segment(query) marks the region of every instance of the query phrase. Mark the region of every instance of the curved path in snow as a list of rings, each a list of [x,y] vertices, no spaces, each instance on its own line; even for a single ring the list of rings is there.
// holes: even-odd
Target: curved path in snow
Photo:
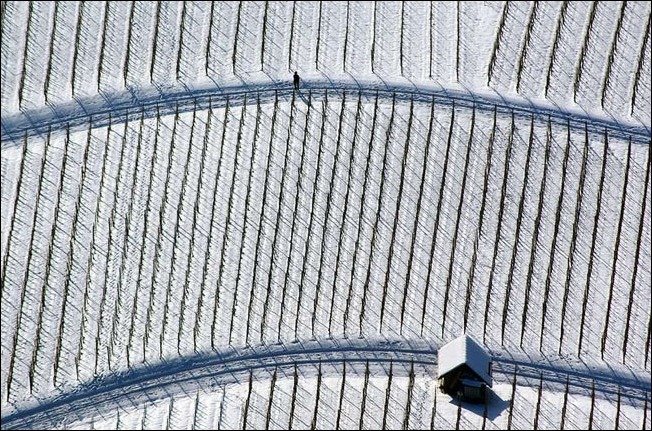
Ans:
[[[43,134],[67,128],[88,127],[97,127],[138,118],[142,115],[149,117],[212,107],[243,105],[252,101],[268,102],[277,97],[286,100],[291,98],[293,91],[291,82],[257,77],[244,80],[222,82],[206,81],[202,84],[190,86],[165,86],[142,88],[134,88],[120,92],[77,99],[67,104],[53,105],[3,116],[1,139],[3,148],[19,145],[24,137]],[[371,98],[406,100],[477,109],[522,117],[533,117],[538,121],[546,121],[580,130],[603,134],[641,144],[649,144],[652,136],[649,126],[605,115],[602,111],[587,112],[577,107],[561,107],[544,100],[531,100],[518,96],[504,96],[490,89],[480,91],[466,89],[462,87],[444,87],[431,83],[413,83],[407,80],[387,81],[380,78],[357,80],[347,75],[332,77],[321,75],[310,75],[302,79],[301,97],[305,102],[308,91],[317,99],[327,94],[339,95],[345,93]]]
[[[437,349],[434,345],[418,341],[344,339],[264,346],[228,350],[178,359],[133,369],[124,373],[106,376],[74,388],[53,398],[34,401],[31,406],[23,406],[3,417],[2,428],[49,428],[85,418],[98,412],[124,409],[170,396],[187,394],[235,383],[244,383],[252,379],[268,379],[274,370],[289,377],[296,371],[304,378],[321,373],[325,375],[342,373],[345,362],[349,371],[354,370],[361,376],[368,365],[371,374],[386,373],[390,362],[394,364],[393,375],[406,375],[411,368],[416,375],[436,376]],[[650,376],[643,372],[635,372],[623,366],[610,366],[604,363],[589,364],[559,357],[544,357],[540,355],[513,354],[503,350],[492,350],[494,377],[495,382],[511,382],[515,377],[520,385],[538,385],[541,378],[549,388],[558,385],[561,392],[567,384],[569,390],[585,394],[594,386],[597,398],[620,393],[623,403],[643,405],[651,390]]]

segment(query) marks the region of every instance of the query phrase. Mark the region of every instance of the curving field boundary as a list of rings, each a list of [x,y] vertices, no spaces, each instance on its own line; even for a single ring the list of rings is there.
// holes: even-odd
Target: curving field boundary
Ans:
[[[302,377],[320,374],[340,374],[345,362],[350,373],[363,365],[375,373],[386,373],[391,362],[393,375],[407,374],[409,369],[416,374],[436,378],[437,349],[435,345],[419,341],[391,340],[341,339],[254,347],[228,350],[167,361],[100,378],[72,389],[55,397],[34,402],[32,406],[20,408],[2,418],[2,428],[49,428],[117,409],[124,409],[172,396],[190,394],[231,384],[244,383],[252,379],[268,379],[275,369],[290,377],[296,368]],[[550,388],[586,394],[587,390],[595,388],[595,396],[603,398],[618,393],[624,403],[641,406],[648,399],[651,388],[650,376],[645,373],[637,373],[625,367],[575,362],[559,357],[548,357],[496,350],[492,352],[494,381],[534,385],[542,381]],[[402,367],[396,364],[412,365]]]
[[[289,100],[293,92],[292,82],[265,79],[216,83],[212,80],[196,86],[179,86],[132,88],[125,91],[76,99],[69,103],[54,105],[3,116],[1,139],[3,148],[19,145],[23,138],[69,128],[99,127],[140,117],[141,113],[146,118],[180,112],[224,106],[228,103],[232,106],[242,105],[250,101],[270,102],[276,98]],[[601,112],[587,112],[576,107],[561,107],[544,100],[533,101],[519,96],[506,97],[488,89],[484,91],[470,90],[460,87],[444,87],[430,83],[413,83],[409,81],[359,80],[347,77],[332,78],[325,76],[303,78],[300,96],[305,100],[304,93],[310,92],[317,99],[327,94],[358,93],[366,97],[378,97],[382,100],[395,99],[399,101],[413,100],[417,102],[477,109],[481,111],[496,111],[500,114],[513,114],[518,117],[532,117],[537,121],[546,121],[576,129],[603,134],[641,144],[649,144],[652,136],[649,126],[608,116]]]

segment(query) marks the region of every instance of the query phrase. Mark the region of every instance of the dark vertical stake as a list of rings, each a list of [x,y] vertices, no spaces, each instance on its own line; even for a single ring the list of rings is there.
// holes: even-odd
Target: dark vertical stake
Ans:
[[[108,30],[108,26],[109,18],[108,19],[110,2],[107,1],[105,4],[105,9],[103,25],[103,29],[101,35],[100,52],[97,69],[98,70],[97,89],[97,93],[101,92],[101,82],[103,73],[104,61],[104,56],[106,49],[106,35]],[[73,98],[75,94],[74,87],[74,79],[72,84],[73,94]],[[80,12],[79,20],[81,20],[81,14]],[[79,25],[81,24],[81,21],[78,21]]]
[[[534,270],[534,264],[538,248],[541,222],[541,217],[543,209],[543,200],[547,187],[547,177],[552,136],[551,125],[551,120],[549,115],[546,130],[546,139],[544,161],[543,173],[538,195],[537,210],[534,223],[534,232],[530,244],[530,253],[527,273],[526,278],[525,296],[523,310],[521,318],[521,324],[520,347],[523,348],[524,336],[526,327],[529,308],[529,299],[532,283],[532,277]]]
[[[465,196],[466,183],[471,149],[473,144],[476,109],[475,105],[473,105],[470,130],[466,149],[465,160],[462,183],[461,186],[461,195],[457,206],[455,226],[453,234],[451,256],[450,254],[443,306],[441,333],[442,339],[444,335],[450,290],[452,279],[452,275],[455,259],[455,255],[457,250],[460,219],[462,218],[462,207]]]
[[[532,32],[535,22],[537,22],[537,14],[539,5],[539,1],[535,0],[528,20],[527,30],[524,36],[524,41],[522,49],[520,55],[517,70],[516,93],[520,92],[520,87],[522,80],[522,71],[526,61]]]
[[[315,404],[310,429],[315,431],[316,427],[317,417],[320,398],[321,385],[322,375],[322,371],[321,369],[322,365],[319,361],[318,369],[317,388]]]
[[[548,98],[549,89],[551,81],[552,72],[555,65],[555,62],[557,57],[557,53],[561,37],[561,32],[565,25],[566,13],[568,9],[569,1],[563,0],[556,26],[554,40],[552,50],[550,55],[547,69],[545,85],[544,90],[544,98]]]
[[[648,157],[646,165],[646,171],[643,189],[643,198],[641,204],[641,210],[639,218],[639,224],[637,237],[637,241],[632,274],[629,284],[630,287],[627,311],[626,325],[624,333],[622,348],[622,363],[625,364],[629,333],[632,308],[634,297],[634,290],[637,277],[639,262],[643,233],[643,228],[645,225],[645,211],[647,203],[647,195],[652,161],[651,159],[650,144],[648,144]],[[646,347],[645,352],[649,351]]]
[[[390,366],[388,382],[387,387],[385,393],[385,398],[383,415],[382,424],[382,430],[387,429],[387,414],[389,409],[389,405],[391,398],[391,389],[393,377],[393,361],[390,360]]]
[[[507,0],[504,4],[500,22],[498,28],[497,34],[494,43],[491,57],[488,68],[487,79],[487,86],[491,86],[490,85],[493,75],[493,70],[495,66],[497,59],[497,55],[500,48],[500,45],[505,25],[506,20],[509,14],[509,7],[511,3]]]
[[[0,286],[0,290],[3,300],[4,298],[4,291],[7,273],[6,272],[7,266],[9,262],[9,257],[13,240],[15,220],[16,220],[16,207],[20,200],[23,178],[25,174],[25,162],[27,154],[27,148],[28,144],[27,137],[27,131],[24,132],[23,143],[20,166],[19,168],[16,191],[14,198],[13,208],[9,225],[5,255],[3,256],[2,273]],[[48,141],[50,136],[48,132]]]
[[[456,63],[455,78],[458,83],[459,81],[459,74],[460,52],[460,11],[459,9],[462,3],[458,1],[455,3],[456,11]]]
[[[435,421],[435,418],[437,414],[437,393],[438,389],[436,388],[435,388],[433,404],[432,406],[431,413],[430,430],[434,430],[435,429],[434,425]]]
[[[350,1],[347,1],[346,16],[345,37],[343,51],[343,72],[346,73],[347,71],[347,54],[348,42],[349,28],[350,6]]]
[[[648,363],[649,355],[650,349],[651,351],[652,333],[652,315],[648,320],[647,335],[645,345],[645,356],[643,364],[646,367]]]
[[[205,74],[207,77],[211,75],[209,73],[210,71],[210,60],[212,51],[213,35],[213,27],[214,13],[214,9],[216,2],[211,1],[210,14],[210,19],[208,24],[209,30],[207,38],[207,42],[205,56]],[[158,7],[159,2],[156,6]]]
[[[335,429],[338,430],[340,429],[340,423],[342,410],[342,406],[344,397],[344,393],[346,382],[346,361],[342,361],[343,370],[342,373],[342,380],[340,388],[339,397],[338,409],[337,410],[336,425]]]
[[[421,324],[420,335],[423,336],[426,309],[429,295],[429,288],[436,246],[437,234],[441,212],[441,204],[446,182],[449,156],[455,119],[455,105],[453,101],[451,112],[451,117],[444,161],[441,178],[433,232],[433,237],[429,254],[429,259],[427,269],[427,274],[425,284],[425,290],[421,313]]]
[[[376,21],[377,3],[375,0],[373,3],[373,23],[371,27],[372,31],[371,57],[371,73],[373,74],[375,73],[374,69],[375,57],[375,50],[376,28]]]
[[[328,222],[330,218],[331,207],[333,187],[338,165],[340,162],[340,148],[342,132],[342,128],[346,99],[346,95],[344,92],[343,96],[341,108],[339,115],[335,154],[331,170],[326,201],[326,208],[322,230],[321,241],[321,249],[317,274],[316,289],[312,312],[312,321],[311,330],[313,338],[315,338],[315,326],[317,319],[317,313],[318,305],[322,284],[322,276],[324,256],[326,253],[326,235],[328,228]]]
[[[74,213],[73,218],[70,239],[70,245],[66,255],[66,265],[63,290],[62,295],[62,308],[57,335],[55,338],[55,353],[53,365],[53,377],[56,385],[57,374],[61,350],[62,339],[64,330],[64,324],[69,297],[68,293],[70,284],[70,274],[73,263],[73,246],[80,243],[75,241],[77,237],[77,230],[82,194],[86,177],[86,171],[88,164],[88,150],[91,138],[91,129],[89,126],[87,138],[82,158],[83,162],[80,174],[81,178],[78,187]],[[118,290],[118,299],[120,293]],[[140,146],[140,139],[138,144]]]
[[[401,11],[400,36],[399,54],[400,66],[400,72],[402,78],[404,75],[403,48],[404,32],[404,21],[405,5],[405,1],[400,2],[401,7]]]
[[[163,311],[163,323],[161,333],[161,345],[163,345],[164,336],[167,328],[168,320],[168,311],[171,291],[172,279],[177,257],[179,240],[181,217],[184,207],[184,200],[187,190],[187,182],[190,175],[189,168],[190,170],[191,160],[193,153],[193,140],[196,124],[197,112],[196,99],[195,104],[192,114],[192,122],[190,131],[190,135],[188,139],[188,148],[185,155],[185,165],[183,174],[180,194],[176,210],[176,218],[173,230],[173,241],[170,268],[166,289],[165,301]]]
[[[390,136],[392,132],[394,118],[396,95],[394,94],[392,98],[392,103],[391,114],[387,131],[386,132],[385,143],[383,153],[382,173],[380,185],[380,190],[378,196],[378,205],[374,220],[374,226],[372,232],[370,252],[370,256],[367,266],[361,306],[361,311],[359,323],[360,325],[360,331],[362,334],[362,325],[365,319],[366,301],[368,288],[369,288],[371,273],[371,268],[374,257],[374,251],[376,248],[376,241],[379,221],[385,184],[387,183],[386,178],[388,148],[390,143]]]
[[[618,386],[617,393],[617,407],[615,417],[615,430],[619,430],[620,421],[621,401],[621,390],[620,386]]]
[[[52,67],[54,47],[54,43],[57,32],[57,17],[58,15],[60,2],[55,0],[54,4],[53,19],[52,31],[50,36],[50,40],[48,52],[48,61],[45,75],[43,88],[45,103],[47,105],[49,105],[48,97],[48,93],[50,78]],[[76,69],[75,62],[77,50],[78,38],[78,34],[76,34],[75,39],[75,52],[73,56],[72,70]],[[3,9],[7,2],[3,2],[2,5]],[[83,5],[83,1],[81,4]]]
[[[569,262],[564,285],[564,292],[562,302],[558,354],[561,354],[565,328],[564,321],[570,282],[573,271],[576,242],[582,208],[584,188],[584,183],[589,147],[589,137],[586,123],[585,123],[583,152],[579,183],[576,194],[576,205],[573,223],[573,232],[571,238],[571,246],[568,254],[569,258]],[[553,243],[555,245],[561,216],[561,208],[565,186],[569,148],[571,144],[570,133],[570,124],[567,124],[566,153],[564,157],[563,168],[564,173],[562,180],[560,195],[557,205],[556,211],[555,230],[553,234]],[[554,262],[556,247],[552,247],[545,285],[540,344],[540,351],[542,347],[548,296]]]
[[[423,194],[428,162],[430,158],[431,135],[434,116],[435,101],[433,96],[431,103],[431,108],[430,117],[427,135],[424,146],[424,152],[419,185],[419,195],[416,206],[415,213],[415,220],[412,229],[410,252],[408,257],[406,278],[402,296],[401,313],[400,320],[399,333],[402,334],[406,305],[411,278],[415,247],[419,222],[419,216],[421,212],[421,207],[423,199]]]
[[[512,429],[513,411],[513,407],[515,402],[514,397],[515,399],[516,381],[517,379],[518,365],[515,365],[512,383],[512,387],[510,401],[510,405],[509,409],[508,418],[507,429],[510,430]]]
[[[245,430],[248,429],[247,422],[251,397],[252,392],[253,380],[253,369],[250,368],[249,373],[249,377],[247,395],[245,402],[243,413],[242,425],[241,429]]]
[[[293,427],[294,415],[296,403],[297,394],[298,380],[298,373],[297,364],[295,361],[294,365],[293,380],[293,386],[291,400],[291,405],[289,415],[289,421],[287,429],[292,431]]]
[[[237,175],[239,168],[239,155],[241,150],[242,132],[244,121],[245,123],[247,100],[247,94],[245,94],[244,104],[238,126],[238,131],[236,139],[233,178],[232,177],[227,208],[227,215],[224,227],[224,231],[222,239],[222,248],[220,258],[220,263],[215,288],[214,306],[213,308],[214,314],[212,319],[211,332],[211,347],[215,349],[215,338],[217,318],[217,314],[220,307],[220,296],[222,285],[222,279],[226,262],[226,251],[228,239],[228,233],[232,215],[233,205],[233,200]]]
[[[156,63],[156,56],[158,45],[158,36],[160,20],[161,6],[162,2],[155,2],[156,6],[156,18],[154,24],[154,33],[151,39],[152,43],[151,47],[152,57],[150,68],[150,83],[154,83],[154,71]],[[209,31],[209,36],[208,49],[210,48],[211,40],[211,34]],[[208,69],[208,60],[207,62],[207,71]],[[212,23],[212,16],[211,21]]]
[[[134,26],[134,13],[136,6],[136,2],[132,0],[130,11],[129,23],[127,31],[127,38],[125,59],[123,71],[123,85],[125,89],[128,88],[129,65],[130,61],[131,47],[131,40],[132,30]]]
[[[275,387],[276,387],[277,373],[277,368],[275,368],[272,377],[270,387],[270,394],[268,398],[269,399],[267,411],[266,416],[265,426],[265,430],[268,430],[271,418],[271,412],[273,404]]]
[[[155,247],[153,263],[153,268],[150,280],[150,287],[151,293],[146,316],[145,333],[145,340],[143,347],[144,351],[153,325],[152,316],[154,305],[154,298],[156,279],[160,263],[160,256],[162,246],[161,241],[164,218],[167,213],[168,203],[167,199],[170,179],[170,172],[173,161],[174,148],[171,145],[168,154],[163,192],[163,197],[159,209],[159,219],[158,230],[155,242]],[[177,102],[171,138],[171,142],[174,142],[177,132],[177,126],[179,122],[179,108]]]
[[[609,142],[608,133],[605,128],[604,135],[604,140],[600,181],[598,186],[597,201],[597,207],[594,218],[593,229],[591,239],[591,245],[586,282],[584,289],[580,326],[580,330],[577,351],[578,358],[582,352],[584,327],[589,294],[591,289],[591,280],[594,270],[593,266],[596,249],[596,243],[598,227],[600,219],[602,204],[602,196],[606,170]]]
[[[392,234],[390,243],[384,280],[379,323],[379,332],[382,332],[382,329],[386,299],[388,293],[389,281],[392,265],[392,261],[394,257],[394,246],[396,243],[396,232],[398,228],[398,224],[401,207],[405,175],[404,175],[410,147],[410,138],[412,126],[414,101],[411,98],[410,105],[410,109],[407,127],[405,146],[402,163],[401,164],[399,186],[396,201],[396,208],[394,213],[394,217],[392,229]]]
[[[320,0],[319,5],[318,27],[317,36],[316,49],[315,64],[316,70],[319,70],[319,50],[321,34],[322,14],[322,1]]]
[[[232,73],[237,76],[236,65],[236,61],[238,44],[240,29],[240,21],[242,5],[243,1],[240,1],[238,5],[238,9],[236,23],[236,29],[234,39],[234,43],[232,57]]]
[[[286,189],[285,184],[287,177],[290,141],[292,133],[292,125],[294,124],[295,100],[296,91],[292,95],[288,128],[288,135],[286,141],[285,150],[281,175],[279,202],[278,209],[275,216],[274,229],[271,248],[271,256],[270,267],[267,276],[266,288],[264,292],[265,297],[260,329],[260,341],[262,342],[264,338],[264,334],[267,318],[267,311],[269,306],[270,292],[273,282],[273,275],[278,257],[278,242],[279,222],[281,215],[285,198]]]
[[[283,271],[284,274],[288,274],[291,259],[294,252],[294,248],[296,241],[293,240],[295,232],[295,228],[297,216],[297,209],[299,198],[299,193],[302,188],[303,178],[305,178],[304,165],[304,160],[308,131],[308,125],[311,109],[312,90],[309,90],[308,105],[305,123],[303,129],[303,136],[301,148],[301,152],[299,164],[296,195],[291,213],[292,215],[292,221],[290,229],[290,243],[287,262]],[[277,330],[277,341],[281,342],[281,329],[285,307],[285,301],[288,281],[291,277],[288,276],[284,277],[283,286],[280,303],[281,304]]]
[[[409,429],[409,425],[411,413],[411,406],[412,402],[414,385],[415,381],[414,366],[414,362],[410,362],[410,370],[408,384],[407,397],[404,417],[403,422],[402,429],[405,430]]]
[[[588,429],[591,430],[593,429],[594,414],[595,400],[595,381],[596,380],[592,379],[591,386],[591,405],[590,405]]]
[[[545,335],[546,321],[548,306],[548,295],[550,292],[550,283],[552,283],[552,273],[555,263],[557,248],[557,236],[559,233],[559,223],[561,219],[561,211],[566,193],[566,179],[568,171],[567,167],[571,144],[570,129],[570,121],[566,126],[566,148],[564,151],[564,160],[562,163],[562,172],[561,183],[559,187],[559,195],[555,209],[555,225],[552,234],[552,243],[550,251],[550,258],[548,261],[548,268],[546,272],[546,279],[543,290],[543,310],[541,313],[541,335],[539,338],[539,350],[543,349],[543,338]],[[563,340],[563,332],[559,343],[560,347]],[[528,302],[525,306],[529,306]]]
[[[538,424],[540,415],[541,405],[543,386],[543,374],[544,373],[540,372],[539,381],[539,383],[537,395],[537,401],[535,411],[535,417],[533,425],[533,430],[538,430],[539,428]]]
[[[177,338],[178,354],[181,355],[181,346],[182,332],[185,321],[186,313],[186,299],[188,294],[190,279],[191,265],[195,258],[195,242],[197,227],[197,217],[200,212],[199,206],[200,202],[200,194],[203,188],[204,183],[203,179],[205,172],[205,162],[209,139],[211,125],[212,111],[212,105],[208,105],[207,120],[205,125],[202,149],[200,158],[199,173],[197,184],[197,191],[193,206],[192,223],[191,221],[192,231],[190,235],[189,254],[184,271],[184,281],[181,300],[179,325],[178,329]],[[210,247],[207,244],[207,249]]]
[[[360,430],[364,429],[363,424],[364,426],[364,416],[365,412],[367,395],[369,379],[370,372],[369,371],[369,360],[366,360],[365,365],[364,383],[363,386],[361,406],[360,411],[359,428]]]
[[[587,30],[584,39],[579,58],[579,61],[576,67],[575,73],[575,77],[573,87],[573,101],[577,104],[577,95],[582,76],[583,71],[583,67],[594,22],[597,10],[598,2],[594,1],[592,4],[591,9],[589,15],[589,20]]]
[[[335,301],[336,284],[340,265],[342,246],[344,242],[344,234],[347,218],[348,210],[351,204],[349,202],[352,175],[357,139],[357,134],[360,115],[362,108],[361,97],[361,93],[358,93],[358,99],[355,119],[354,123],[352,145],[349,160],[349,166],[347,174],[346,186],[346,190],[344,198],[344,206],[342,218],[342,225],[340,231],[336,255],[335,271],[332,280],[330,304],[332,304],[330,308],[328,329],[329,337],[333,337],[332,330],[332,320]],[[346,337],[346,320],[344,320],[343,325],[344,336]]]
[[[186,12],[186,8],[187,2],[183,0],[182,5],[182,9],[180,21],[179,39],[179,43],[177,51],[176,71],[175,75],[176,77],[176,81],[179,81],[181,70],[181,65],[182,51],[184,43],[185,23]]]
[[[625,168],[625,177],[623,183],[621,195],[621,205],[618,224],[616,231],[616,236],[614,253],[609,290],[606,313],[605,314],[605,324],[602,336],[601,345],[601,356],[603,360],[605,351],[609,327],[610,318],[614,287],[621,242],[621,235],[624,216],[626,209],[625,205],[627,200],[627,190],[630,171],[631,149],[632,149],[631,136],[628,145],[627,158]]]
[[[349,320],[350,310],[350,306],[353,294],[353,280],[355,273],[355,266],[357,259],[362,228],[362,224],[366,199],[367,186],[370,175],[370,164],[373,140],[373,132],[376,128],[376,123],[378,108],[378,92],[374,102],[374,110],[370,132],[371,130],[369,141],[367,147],[366,145],[367,151],[365,162],[365,169],[364,180],[362,190],[362,196],[360,200],[360,209],[358,217],[358,228],[352,258],[352,266],[348,284],[349,286],[344,316],[345,337],[347,337],[347,328]]]
[[[607,66],[602,84],[601,99],[601,108],[604,109],[604,104],[607,92],[609,87],[611,75],[612,68],[617,47],[621,34],[622,24],[624,20],[625,10],[627,5],[627,1],[623,1],[621,4],[620,13],[617,20],[617,24],[607,62]]]
[[[264,72],[264,62],[265,44],[267,25],[267,17],[269,1],[265,0],[264,9],[262,28],[261,48],[260,59],[261,66],[260,70]]]
[[[16,352],[22,320],[27,281],[33,248],[36,215],[40,204],[42,182],[44,174],[44,168],[47,158],[48,148],[50,148],[49,141],[50,134],[48,134],[48,142],[45,147],[44,154],[41,164],[36,202],[32,218],[28,253],[27,257],[26,272],[20,292],[20,297],[16,320],[15,331],[13,335],[12,347],[9,362],[6,387],[6,400],[8,403],[11,386],[13,379],[13,371]],[[6,252],[5,259],[9,258],[11,237],[13,233],[13,224],[15,220],[16,209],[19,199],[25,161],[27,154],[27,133],[25,133],[17,187],[16,191],[15,200],[10,222],[10,230],[6,248]],[[5,260],[3,265],[1,289],[4,294],[6,267],[9,260]],[[32,394],[34,377],[30,371],[29,378],[30,394]],[[1,301],[4,302],[4,295]]]
[[[58,188],[52,225],[48,236],[49,240],[47,247],[47,255],[44,280],[41,289],[41,296],[38,311],[38,316],[36,326],[36,337],[34,343],[34,348],[29,370],[29,374],[33,377],[36,373],[36,369],[38,358],[38,354],[41,347],[41,336],[43,332],[42,326],[44,310],[46,308],[47,296],[47,287],[50,286],[50,277],[53,264],[52,253],[55,246],[55,235],[58,224],[60,210],[63,191],[63,185],[67,169],[68,155],[68,149],[70,138],[70,130],[66,128],[66,134],[64,142],[64,146]],[[50,144],[49,140],[52,135],[48,135],[48,140],[46,147]],[[54,375],[52,378],[52,383],[54,386],[55,380]]]
[[[518,252],[520,242],[523,211],[526,197],[525,196],[528,184],[530,165],[531,167],[531,154],[534,138],[534,116],[531,117],[528,145],[523,179],[519,201],[514,242],[512,249],[505,296],[503,308],[503,316],[501,328],[501,345],[504,345],[505,329],[509,312],[509,306],[513,279],[514,267],[516,263],[516,256]]]
[[[466,332],[473,290],[472,288],[475,280],[475,271],[477,266],[478,246],[481,234],[483,230],[485,217],[484,216],[487,198],[487,189],[492,163],[493,148],[496,131],[497,107],[494,105],[492,128],[490,134],[486,152],[486,159],[482,187],[482,200],[478,219],[479,221],[479,226],[474,237],[473,250],[470,267],[470,272],[466,288],[464,315],[464,329]]]
[[[320,136],[319,140],[315,179],[313,184],[313,188],[309,218],[307,231],[308,233],[303,252],[304,257],[298,286],[299,290],[296,311],[295,334],[295,340],[298,340],[298,323],[300,311],[300,308],[303,296],[303,284],[306,272],[307,260],[310,248],[310,241],[315,235],[310,235],[314,221],[314,214],[316,203],[317,186],[321,170],[321,165],[326,117],[326,113],[328,108],[328,92],[326,89],[324,100],[322,103],[322,112]]]
[[[643,68],[643,64],[645,57],[646,49],[650,36],[650,21],[652,14],[648,14],[647,21],[645,25],[646,30],[643,41],[641,46],[641,50],[638,57],[637,66],[634,79],[634,86],[632,91],[630,114],[633,116],[639,86],[641,78],[641,72]]]
[[[33,10],[33,6],[34,2],[30,1],[28,4],[27,26],[26,28],[24,48],[23,54],[21,59],[22,61],[22,71],[20,77],[18,89],[18,101],[19,109],[23,108],[24,94],[23,95],[25,79],[27,72],[27,60],[29,52],[28,48],[30,43],[30,39],[29,38],[32,21],[34,15]]]
[[[505,206],[505,200],[507,192],[507,184],[509,176],[509,169],[511,162],[511,154],[515,131],[515,125],[514,110],[511,113],[511,123],[507,146],[505,153],[505,159],[500,198],[499,213],[498,213],[496,234],[494,238],[493,245],[492,261],[491,265],[489,282],[485,302],[484,322],[483,341],[486,342],[487,329],[487,325],[494,280],[498,250],[498,246],[502,235],[504,210]]]
[[[261,214],[259,218],[259,228],[253,254],[254,258],[254,264],[252,278],[252,284],[250,289],[249,304],[247,314],[245,344],[249,346],[249,333],[251,317],[253,306],[257,276],[259,265],[258,259],[262,233],[263,229],[262,224],[265,217],[265,209],[268,208],[267,202],[268,196],[269,176],[273,148],[273,144],[275,136],[275,127],[278,108],[278,91],[275,91],[274,104],[271,122],[271,126],[269,145],[269,150],[266,164],[263,188],[263,200],[261,210]]]
[[[83,16],[84,7],[86,3],[85,1],[81,1],[78,10],[76,26],[75,33],[75,47],[73,53],[71,76],[70,82],[73,97],[75,94],[75,87],[76,75],[79,41],[82,27],[81,24]],[[49,88],[49,82],[51,70],[51,65],[50,63],[46,79]],[[103,38],[99,49],[103,49],[104,40],[103,42]],[[99,91],[99,81],[97,87]],[[106,14],[106,8],[105,11]],[[55,20],[56,23],[56,17]]]
[[[250,161],[248,179],[244,205],[244,221],[240,239],[241,248],[238,259],[234,292],[234,300],[232,306],[229,327],[229,344],[233,342],[232,334],[233,336],[234,321],[237,308],[239,287],[241,278],[241,265],[246,249],[244,243],[250,206],[251,187],[253,176],[254,166],[254,162],[258,148],[258,140],[261,109],[259,94],[257,100],[257,105],[254,130],[252,154]]]
[[[290,30],[290,36],[288,54],[289,57],[288,60],[289,71],[293,70],[292,58],[293,46],[293,40],[295,21],[295,17],[296,1],[293,1],[292,6],[292,14]]]

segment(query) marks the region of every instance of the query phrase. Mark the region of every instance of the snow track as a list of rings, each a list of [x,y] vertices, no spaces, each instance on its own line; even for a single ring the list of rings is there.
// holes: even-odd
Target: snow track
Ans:
[[[8,429],[21,428],[47,428],[64,425],[73,420],[81,420],[100,411],[112,411],[138,405],[151,404],[162,398],[192,393],[214,387],[244,383],[279,373],[287,375],[293,371],[300,373],[302,380],[318,374],[322,378],[369,372],[370,367],[376,373],[383,368],[383,364],[393,364],[393,378],[406,377],[406,371],[413,379],[416,373],[426,377],[435,375],[437,347],[420,342],[380,340],[345,339],[336,341],[317,341],[284,345],[272,345],[241,349],[232,349],[213,354],[167,361],[156,366],[135,368],[127,373],[107,377],[77,388],[73,392],[51,399],[39,400],[38,404],[18,410],[3,418],[3,427]],[[600,362],[586,364],[565,360],[560,357],[544,357],[493,351],[495,382],[511,382],[511,377],[518,376],[520,384],[534,386],[543,378],[549,385],[567,386],[572,393],[581,393],[587,389],[595,390],[600,398],[619,394],[623,397],[623,403],[641,406],[647,399],[647,392],[650,388],[650,377],[645,373],[633,373],[625,367],[612,367]]]
[[[290,83],[272,80],[256,80],[251,82],[223,83],[219,86],[208,83],[200,86],[138,88],[120,93],[107,93],[66,104],[56,105],[2,117],[2,146],[7,147],[20,144],[20,139],[26,136],[42,135],[56,130],[106,126],[112,122],[123,122],[143,116],[149,119],[153,116],[202,109],[223,107],[228,102],[233,106],[241,106],[247,99],[267,103],[278,97],[287,102],[294,92]],[[328,92],[334,94],[357,93],[368,98],[377,96],[385,100],[396,99],[404,103],[408,101],[431,102],[438,105],[455,106],[486,111],[495,110],[501,114],[513,114],[519,117],[533,117],[538,121],[547,121],[581,130],[585,128],[594,133],[604,132],[621,139],[630,139],[636,143],[649,144],[651,137],[650,128],[633,122],[597,114],[592,115],[580,110],[554,105],[544,100],[528,99],[515,96],[507,97],[492,91],[474,92],[458,86],[440,87],[428,83],[356,79],[334,75],[323,78],[306,76],[302,81],[302,92],[310,92],[316,99]]]

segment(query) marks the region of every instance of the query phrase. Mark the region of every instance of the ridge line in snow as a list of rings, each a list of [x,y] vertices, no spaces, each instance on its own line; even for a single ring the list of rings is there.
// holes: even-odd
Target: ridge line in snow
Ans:
[[[303,376],[310,376],[315,364],[331,364],[334,373],[342,372],[339,367],[345,362],[353,366],[368,362],[376,366],[388,363],[420,364],[424,366],[420,373],[434,375],[437,361],[437,348],[434,344],[416,340],[402,340],[331,339],[234,349],[176,359],[99,378],[47,399],[32,400],[31,405],[18,406],[13,412],[2,417],[2,428],[49,427],[112,407],[127,407],[176,394],[184,394],[248,381],[251,372],[263,379],[272,370],[301,366]],[[540,377],[549,384],[563,389],[567,381],[571,389],[582,393],[595,385],[597,395],[605,397],[619,393],[625,397],[622,401],[637,405],[644,402],[650,390],[650,378],[646,373],[636,372],[622,365],[614,366],[599,362],[590,364],[579,362],[577,358],[551,357],[519,351],[514,353],[496,349],[492,353],[494,380],[508,383],[516,373],[520,384],[538,386]]]
[[[3,115],[1,138],[3,149],[19,145],[24,136],[40,135],[66,128],[86,127],[90,123],[92,127],[101,127],[113,122],[124,122],[144,114],[146,118],[171,113],[225,106],[227,98],[232,106],[244,104],[248,96],[254,93],[258,95],[248,100],[272,101],[276,93],[282,98],[290,98],[293,91],[293,82],[256,76],[238,80],[227,80],[219,82],[206,80],[194,85],[158,86],[135,88],[78,99],[65,103]],[[311,90],[314,98],[324,97],[322,93],[355,92],[367,97],[379,96],[383,101],[395,97],[400,101],[412,100],[418,102],[448,105],[455,103],[455,107],[491,111],[496,110],[500,114],[514,114],[518,117],[533,117],[538,121],[546,121],[584,131],[585,124],[589,132],[602,133],[606,130],[611,137],[629,139],[638,144],[649,144],[652,137],[650,126],[633,121],[629,118],[616,118],[601,111],[587,111],[576,105],[563,107],[546,100],[534,100],[515,95],[505,96],[491,89],[470,89],[457,85],[442,86],[433,82],[413,82],[405,79],[391,80],[369,77],[357,79],[347,75],[326,77],[320,74],[302,76],[302,89]]]

